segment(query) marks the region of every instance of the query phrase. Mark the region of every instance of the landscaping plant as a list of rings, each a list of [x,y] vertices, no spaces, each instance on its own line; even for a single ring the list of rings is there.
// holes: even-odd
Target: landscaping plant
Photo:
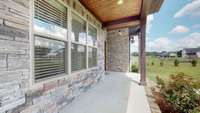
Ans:
[[[154,64],[154,62],[151,62],[152,67]]]
[[[175,59],[174,62],[174,66],[177,67],[179,66],[179,60]]]
[[[163,66],[164,64],[163,60],[160,61],[160,66]]]
[[[172,108],[170,113],[200,113],[200,91],[199,93],[200,85],[198,80],[195,80],[190,77],[190,76],[183,74],[185,73],[179,73],[181,74],[171,75],[168,81],[165,81],[157,77],[157,85],[158,83],[160,97],[164,97],[162,98],[168,103],[165,105],[171,106],[171,108]],[[167,108],[165,107],[161,107],[160,105],[160,108]],[[164,105],[166,104],[161,104]],[[170,108],[169,106],[168,108]]]
[[[197,63],[197,60],[193,59],[191,62],[192,66],[195,67],[196,67]]]
[[[139,72],[139,70],[137,66],[133,64],[131,67],[131,72]]]

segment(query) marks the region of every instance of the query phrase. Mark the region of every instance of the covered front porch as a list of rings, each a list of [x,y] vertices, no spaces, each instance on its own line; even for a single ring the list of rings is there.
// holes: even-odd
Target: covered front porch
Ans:
[[[82,94],[77,98],[70,104],[62,109],[59,113],[151,113],[151,111],[148,103],[147,98],[144,87],[139,85],[140,79],[140,77],[138,73],[132,73],[112,72],[106,72],[106,76],[95,86],[86,92]]]
[[[158,12],[164,0],[108,0],[79,0],[95,17],[97,19],[102,23],[102,29],[106,32],[104,47],[104,58],[105,64],[104,62],[105,69],[106,71],[127,72],[131,71],[130,70],[130,49],[131,41],[133,41],[133,36],[138,36],[138,40],[139,40],[138,44],[139,48],[138,53],[139,59],[139,74],[140,72],[139,80],[139,84],[142,85],[146,85],[146,77],[147,79],[146,70],[146,53],[145,55],[146,49],[146,30],[147,16],[154,13]]]
[[[0,0],[0,62],[3,64],[0,68],[0,113],[151,113],[143,85],[146,85],[146,63],[145,48],[147,15],[158,12],[164,0]],[[139,74],[129,73],[130,53],[130,44],[132,35],[138,35],[139,39]],[[61,112],[59,108],[63,108]]]

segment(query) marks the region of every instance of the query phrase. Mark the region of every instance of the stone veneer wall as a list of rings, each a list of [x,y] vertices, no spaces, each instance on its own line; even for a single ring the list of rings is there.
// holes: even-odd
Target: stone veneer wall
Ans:
[[[29,7],[30,0],[0,0],[0,113],[58,113],[60,108],[69,103],[82,92],[86,91],[89,88],[95,84],[101,79],[104,74],[104,42],[103,35],[99,34],[98,43],[98,68],[93,69],[79,73],[73,74],[69,77],[64,77],[59,79],[53,80],[53,79],[41,84],[33,84],[33,86],[30,85],[30,80],[31,76],[30,71],[30,44],[29,39],[33,37],[29,37],[29,30],[30,18],[29,14],[30,6]],[[92,23],[100,27],[100,25],[87,11],[84,7],[77,7],[81,4],[76,2],[77,0],[61,0],[72,5],[77,3],[78,5],[73,5],[74,9],[81,12],[83,16],[87,17],[88,20],[91,19]],[[104,33],[103,31],[99,29],[100,33]]]
[[[107,32],[107,36],[106,53],[106,69],[109,71],[128,72],[129,70],[129,29],[127,28],[122,28],[124,29],[111,30]]]

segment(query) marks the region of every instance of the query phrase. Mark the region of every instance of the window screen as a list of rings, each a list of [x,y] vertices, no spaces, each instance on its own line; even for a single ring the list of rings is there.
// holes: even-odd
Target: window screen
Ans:
[[[66,45],[65,44],[64,42],[50,39],[38,36],[35,36],[35,78],[36,80],[42,78],[49,77],[51,76],[60,74],[65,73],[65,49],[64,49]]]
[[[71,47],[71,70],[74,71],[80,70],[82,69],[86,69],[86,46],[81,45],[77,44],[72,44]]]
[[[97,49],[95,48],[88,47],[88,67],[92,67],[97,66]]]

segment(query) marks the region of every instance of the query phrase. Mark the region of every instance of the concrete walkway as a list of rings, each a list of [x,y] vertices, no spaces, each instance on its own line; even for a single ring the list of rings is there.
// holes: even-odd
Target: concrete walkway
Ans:
[[[94,87],[90,89],[77,98],[70,104],[64,108],[62,109],[60,113],[151,113],[145,92],[144,87],[138,85],[139,78],[139,74],[128,73],[108,72],[107,76]]]

